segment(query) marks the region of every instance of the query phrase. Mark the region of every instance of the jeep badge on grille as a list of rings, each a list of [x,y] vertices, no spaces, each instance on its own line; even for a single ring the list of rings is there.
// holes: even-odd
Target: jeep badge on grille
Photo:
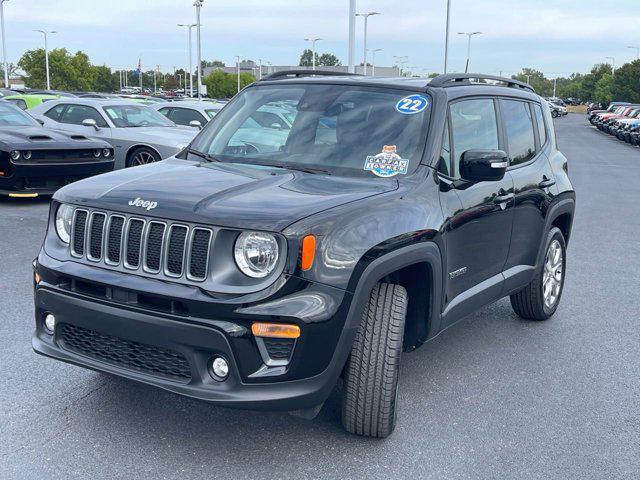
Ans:
[[[133,206],[145,208],[149,211],[157,206],[157,202],[151,201],[145,201],[138,197],[138,198],[128,202],[129,206]]]

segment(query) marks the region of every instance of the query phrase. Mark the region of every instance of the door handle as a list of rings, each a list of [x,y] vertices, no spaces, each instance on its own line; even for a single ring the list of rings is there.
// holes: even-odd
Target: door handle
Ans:
[[[496,196],[493,200],[494,203],[499,204],[505,203],[509,201],[515,197],[514,193],[507,193],[500,195]]]
[[[554,179],[547,179],[545,176],[544,179],[537,185],[541,188],[548,188],[552,186],[556,183]]]

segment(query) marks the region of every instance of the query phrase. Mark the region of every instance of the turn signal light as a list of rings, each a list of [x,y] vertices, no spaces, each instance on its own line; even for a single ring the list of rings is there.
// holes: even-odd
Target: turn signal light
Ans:
[[[41,282],[41,276],[37,273],[35,273],[34,276],[35,283],[38,284]]]
[[[280,338],[297,339],[300,335],[300,329],[297,325],[287,324],[261,323],[253,323],[251,328],[253,335],[259,337]]]
[[[313,264],[314,260],[316,245],[316,240],[314,235],[308,235],[304,237],[302,242],[301,265],[301,269],[304,271],[310,270]]]

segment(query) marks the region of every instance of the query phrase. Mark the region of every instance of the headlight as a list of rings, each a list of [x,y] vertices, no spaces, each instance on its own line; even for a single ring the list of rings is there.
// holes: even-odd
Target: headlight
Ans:
[[[24,151],[23,153],[22,151],[23,158],[27,160],[31,159],[32,155],[32,152],[30,151]]]
[[[253,278],[263,278],[270,274],[274,269],[277,263],[279,254],[278,244],[276,238],[272,235],[268,233],[254,232],[242,232],[236,240],[234,251],[234,255],[236,263],[239,269],[246,275]]]
[[[68,244],[70,241],[71,226],[74,208],[68,205],[63,204],[58,207],[56,214],[55,224],[56,230],[59,237],[63,242]]]
[[[111,150],[107,148],[106,148],[102,150],[102,154],[105,158],[109,158],[111,155]]]
[[[16,150],[14,150],[10,152],[10,156],[12,160],[17,160],[19,159],[21,155],[20,151]]]
[[[95,149],[93,152],[93,156],[96,158],[98,158],[100,157],[102,153],[101,149]]]

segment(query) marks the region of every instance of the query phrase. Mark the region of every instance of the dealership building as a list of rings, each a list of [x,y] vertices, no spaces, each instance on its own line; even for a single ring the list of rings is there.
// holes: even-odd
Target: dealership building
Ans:
[[[251,60],[244,60],[239,63],[241,73],[249,73],[257,78],[281,71],[294,70],[307,70],[311,67],[284,65],[280,66],[263,64],[261,66],[257,63]],[[375,68],[368,66],[367,71],[367,75],[372,75],[384,77],[396,77],[401,75],[401,70],[397,67],[391,67],[375,66]],[[233,74],[237,73],[237,67],[235,66],[217,67],[207,67],[203,69],[202,75],[205,76],[215,70],[221,70],[227,73]],[[318,65],[317,68],[326,71],[333,71],[341,73],[347,73],[348,66],[322,66]],[[355,66],[355,73],[359,74],[363,74],[363,66]]]

